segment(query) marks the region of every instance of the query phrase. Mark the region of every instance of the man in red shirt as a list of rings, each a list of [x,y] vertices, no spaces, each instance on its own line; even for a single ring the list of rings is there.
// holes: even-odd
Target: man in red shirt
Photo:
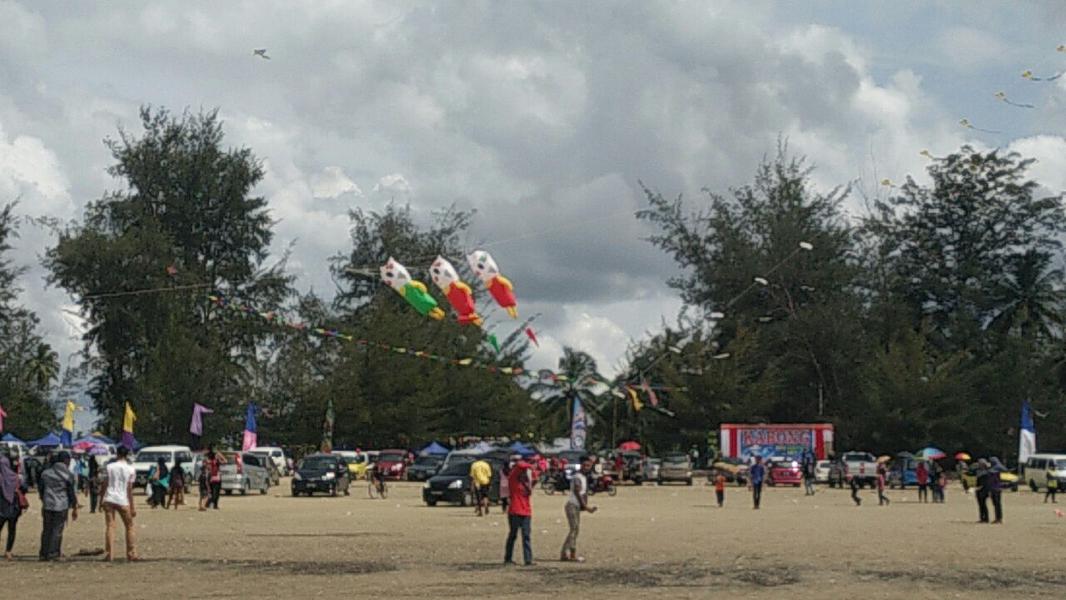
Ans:
[[[508,481],[510,493],[510,503],[508,509],[509,530],[505,550],[505,564],[513,564],[513,551],[518,532],[521,531],[524,563],[527,567],[533,565],[533,557],[531,541],[531,525],[532,509],[531,505],[532,489],[535,483],[532,473],[532,466],[520,457],[511,457],[517,459],[508,477]]]

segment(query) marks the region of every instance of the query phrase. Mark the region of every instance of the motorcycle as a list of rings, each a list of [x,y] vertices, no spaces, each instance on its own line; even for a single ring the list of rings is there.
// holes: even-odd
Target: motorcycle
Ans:
[[[591,496],[597,493],[607,493],[607,495],[612,497],[616,495],[617,491],[613,478],[610,475],[604,474],[602,476],[590,478],[588,494]]]
[[[556,491],[563,492],[568,491],[570,486],[564,471],[560,470],[554,470],[542,474],[541,477],[540,485],[546,494],[553,495]]]

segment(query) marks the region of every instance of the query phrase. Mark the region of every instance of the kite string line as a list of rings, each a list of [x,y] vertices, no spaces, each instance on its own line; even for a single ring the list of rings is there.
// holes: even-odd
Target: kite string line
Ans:
[[[195,289],[200,289],[213,287],[212,284],[202,283],[179,286],[172,286],[142,289],[118,292],[112,292],[83,295],[82,300],[119,297],[138,295],[151,293],[181,291]]]

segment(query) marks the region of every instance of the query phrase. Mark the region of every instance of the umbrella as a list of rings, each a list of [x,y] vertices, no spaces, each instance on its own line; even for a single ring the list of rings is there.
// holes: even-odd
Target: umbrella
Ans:
[[[943,451],[933,447],[927,447],[920,450],[917,454],[918,457],[924,460],[938,460],[946,457],[946,455]]]
[[[887,455],[883,455],[877,458],[877,463],[882,464],[890,462],[892,459],[892,457]]]
[[[906,458],[904,459],[914,458],[914,454],[911,453],[906,451],[901,451],[896,454],[897,459],[898,458]]]
[[[972,456],[965,452],[957,452],[954,457],[957,460],[964,461],[968,461],[972,460]]]
[[[619,444],[618,449],[622,451],[638,451],[641,449],[641,445],[635,441],[626,441]]]

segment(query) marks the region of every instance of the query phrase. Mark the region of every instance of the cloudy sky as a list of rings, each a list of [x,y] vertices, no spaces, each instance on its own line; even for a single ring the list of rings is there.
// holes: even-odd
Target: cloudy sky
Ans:
[[[631,215],[642,204],[638,180],[664,193],[699,200],[701,187],[723,192],[750,179],[758,162],[783,135],[815,164],[818,186],[852,183],[871,194],[879,193],[877,180],[922,173],[922,148],[941,155],[964,143],[1015,148],[1040,160],[1033,172],[1048,189],[1066,189],[1066,78],[1045,84],[1021,79],[1024,68],[1048,76],[1065,69],[1066,11],[1059,2],[729,2],[323,1],[50,3],[0,0],[0,203],[18,198],[22,215],[78,218],[87,202],[120,185],[104,172],[111,159],[101,141],[121,127],[135,129],[139,105],[221,109],[229,143],[250,146],[266,165],[261,188],[277,221],[277,249],[296,244],[292,267],[303,288],[333,294],[326,258],[348,247],[346,210],[409,202],[422,219],[449,203],[479,211],[467,246],[485,244],[517,287],[523,313],[543,312],[538,328],[543,343],[533,366],[551,366],[566,343],[589,350],[611,373],[630,342],[674,319],[681,303],[665,285],[672,263],[641,239],[649,233]],[[17,250],[18,261],[34,266],[25,283],[25,302],[38,312],[50,342],[67,356],[80,345],[72,298],[45,285],[37,259],[52,240],[45,231],[26,225]],[[998,90],[1036,109],[1012,108],[992,96]],[[984,133],[958,125],[963,116],[978,127],[1002,133]],[[268,48],[269,61],[253,56],[252,48]]]

